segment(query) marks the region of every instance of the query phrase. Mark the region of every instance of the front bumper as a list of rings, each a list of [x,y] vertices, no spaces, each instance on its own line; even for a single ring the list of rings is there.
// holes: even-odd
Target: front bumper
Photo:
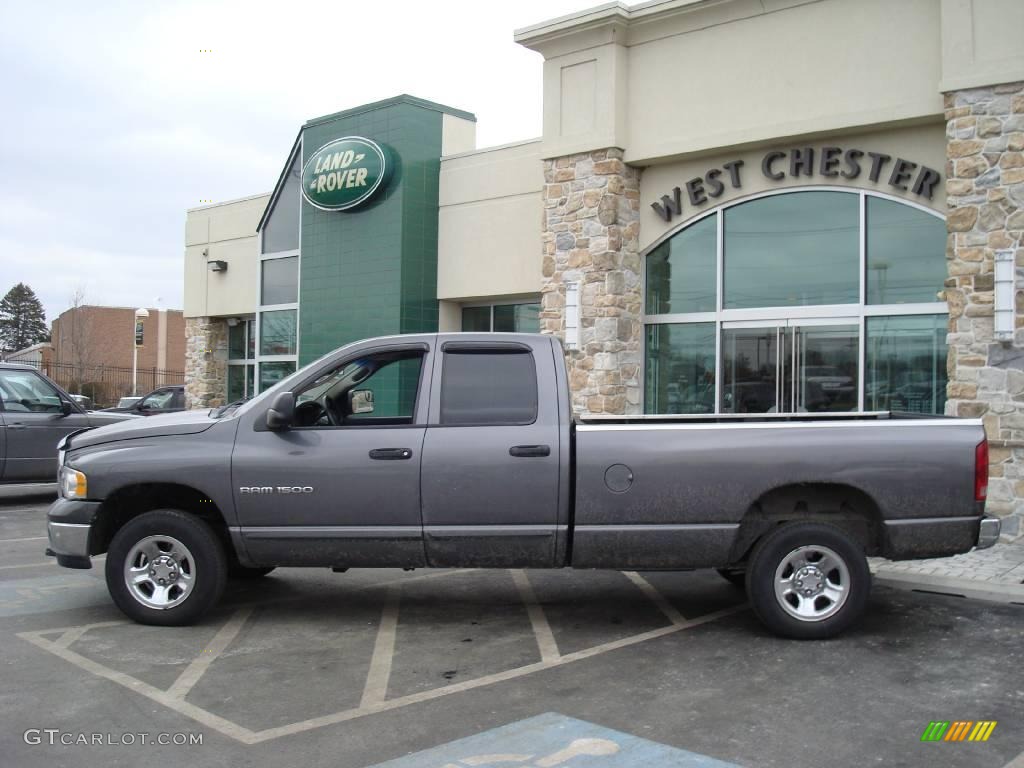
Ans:
[[[90,568],[90,536],[93,522],[100,506],[100,502],[58,499],[49,508],[47,526],[49,545],[47,553],[56,556],[59,565],[74,568]]]
[[[1001,519],[991,516],[984,516],[980,523],[976,547],[978,549],[983,549],[991,547],[998,541],[1001,531]]]

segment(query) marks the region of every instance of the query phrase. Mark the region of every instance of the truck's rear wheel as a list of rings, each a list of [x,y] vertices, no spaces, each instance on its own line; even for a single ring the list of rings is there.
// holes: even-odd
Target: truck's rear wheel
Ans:
[[[823,639],[837,635],[859,620],[865,611],[871,582],[870,572],[862,548],[842,530],[828,524],[796,522],[783,525],[762,539],[755,547],[747,569],[747,590],[755,614],[775,634],[796,639]]]
[[[227,559],[220,541],[210,526],[200,519],[178,510],[157,510],[142,514],[125,524],[115,535],[108,549],[105,572],[108,589],[115,603],[129,618],[143,624],[178,626],[192,623],[218,601],[224,589],[227,575]]]

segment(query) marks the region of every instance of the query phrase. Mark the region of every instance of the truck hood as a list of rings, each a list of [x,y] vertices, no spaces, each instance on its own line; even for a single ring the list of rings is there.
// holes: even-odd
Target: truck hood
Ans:
[[[217,420],[210,418],[210,409],[186,411],[143,418],[129,418],[92,429],[72,434],[68,437],[65,448],[70,450],[106,443],[124,440],[164,436],[194,434],[202,432],[211,427]]]

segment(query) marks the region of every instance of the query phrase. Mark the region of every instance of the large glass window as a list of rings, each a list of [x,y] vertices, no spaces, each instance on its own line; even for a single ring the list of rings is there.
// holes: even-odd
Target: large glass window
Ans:
[[[867,373],[866,382],[866,409],[871,410],[892,410],[939,414],[943,413],[946,399],[947,319],[944,315],[910,316],[871,317],[867,318],[866,335]]]
[[[292,165],[286,173],[285,179],[273,208],[264,226],[262,239],[263,253],[272,253],[295,250],[299,248],[300,209],[301,203],[301,167],[300,160],[297,155]]]
[[[947,229],[943,220],[906,205],[882,198],[868,197],[866,214],[867,304],[898,304],[936,301],[937,293],[941,291],[947,275],[946,260],[936,258],[936,254],[945,252]]]
[[[800,192],[760,198],[724,210],[724,308],[780,307],[855,303],[859,301],[859,200],[856,194],[837,192]]]
[[[462,332],[508,332],[539,333],[539,324],[540,304],[533,302],[528,303],[500,304],[462,307]]]
[[[260,378],[260,392],[274,385],[296,370],[296,363],[292,361],[277,361],[273,362],[263,362],[259,364]]]
[[[709,216],[664,242],[647,256],[646,287],[646,313],[653,314],[686,313],[716,311],[717,217]]]
[[[298,301],[298,256],[281,258],[262,260],[261,291],[261,305],[290,304]]]
[[[651,250],[645,262],[645,410],[649,413],[784,413],[820,411],[899,410],[942,414],[945,405],[948,306],[936,297],[946,277],[945,224],[941,217],[921,207],[871,192],[839,189],[781,192],[721,208],[687,226]]]
[[[255,363],[255,328],[253,319],[245,319],[228,328],[228,363],[227,386],[227,402],[233,402],[253,396],[255,392],[253,387]]]
[[[647,349],[645,379],[646,385],[646,402],[649,412],[662,413],[712,413],[715,409],[715,363],[716,347],[714,323],[648,325],[646,332]]]
[[[296,355],[296,320],[297,310],[287,310],[265,311],[260,314],[260,355]]]

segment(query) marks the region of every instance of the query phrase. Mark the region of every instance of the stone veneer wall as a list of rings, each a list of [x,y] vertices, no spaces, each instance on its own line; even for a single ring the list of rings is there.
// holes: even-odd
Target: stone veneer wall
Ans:
[[[228,326],[225,320],[207,317],[186,318],[185,384],[186,408],[199,408],[216,407],[226,403]]]
[[[945,94],[947,128],[948,276],[945,292],[950,307],[948,414],[983,418],[990,443],[990,479],[987,510],[1004,518],[1004,534],[1019,536],[1024,508],[1024,289],[1024,83],[1017,83],[958,91]],[[1012,343],[994,340],[994,254],[1003,249],[1014,250],[1018,288],[1016,293],[1015,332]]]
[[[578,413],[639,413],[641,408],[642,320],[641,262],[639,252],[639,170],[624,164],[622,149],[612,148],[544,160],[542,289],[540,331],[565,337],[564,309],[566,283],[579,283],[580,324],[578,348],[566,351],[573,408]]]

